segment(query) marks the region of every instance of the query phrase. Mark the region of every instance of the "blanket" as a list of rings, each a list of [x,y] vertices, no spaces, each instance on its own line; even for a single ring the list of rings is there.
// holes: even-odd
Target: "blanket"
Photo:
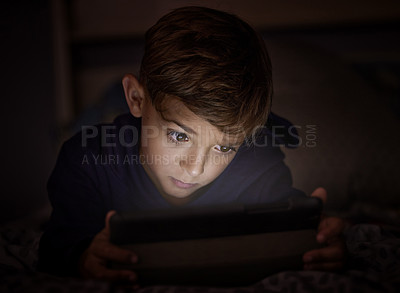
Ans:
[[[235,292],[239,293],[280,292],[370,292],[400,292],[400,231],[397,227],[366,224],[359,224],[351,227],[344,233],[348,251],[348,262],[345,269],[339,272],[305,271],[286,271],[266,277],[258,282],[249,286],[232,288],[204,287],[162,286],[139,287],[135,292],[142,293],[154,293],[158,292],[169,293],[220,293]],[[128,292],[133,290],[98,280],[86,280],[79,278],[66,278],[54,276],[36,271],[38,246],[41,232],[32,230],[3,228],[0,232],[0,292],[42,292],[46,293],[61,292],[93,292],[102,293]]]

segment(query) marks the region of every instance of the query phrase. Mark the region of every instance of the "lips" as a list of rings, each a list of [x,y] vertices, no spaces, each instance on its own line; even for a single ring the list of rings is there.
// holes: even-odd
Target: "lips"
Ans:
[[[179,188],[188,189],[192,188],[197,185],[197,183],[191,184],[193,183],[186,183],[172,177],[171,178],[172,182]]]

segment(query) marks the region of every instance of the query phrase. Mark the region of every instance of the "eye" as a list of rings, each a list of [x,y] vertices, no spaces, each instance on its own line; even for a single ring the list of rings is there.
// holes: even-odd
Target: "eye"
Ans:
[[[168,138],[175,142],[187,142],[189,141],[189,137],[184,133],[179,132],[171,130],[172,131],[168,131]]]
[[[232,151],[236,151],[236,149],[232,147],[224,146],[217,146],[219,145],[215,146],[215,147],[219,152],[223,153],[227,153]]]
[[[187,134],[181,133],[180,133],[176,135],[176,140],[180,142],[188,141],[190,139],[185,135]]]

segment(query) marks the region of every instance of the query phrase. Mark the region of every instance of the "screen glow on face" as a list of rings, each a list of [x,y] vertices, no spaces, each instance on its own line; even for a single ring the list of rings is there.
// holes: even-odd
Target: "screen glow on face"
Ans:
[[[189,197],[209,184],[218,177],[234,158],[240,144],[226,134],[222,132],[205,120],[199,117],[192,112],[177,99],[166,102],[166,110],[162,116],[155,109],[150,102],[145,102],[142,113],[142,126],[140,151],[143,167],[161,194],[166,198],[184,199]]]

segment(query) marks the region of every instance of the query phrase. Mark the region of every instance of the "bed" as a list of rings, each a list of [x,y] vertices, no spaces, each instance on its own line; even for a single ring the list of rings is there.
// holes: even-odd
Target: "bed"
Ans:
[[[318,292],[398,292],[400,288],[400,230],[397,226],[370,224],[355,224],[345,231],[344,235],[348,251],[348,261],[344,270],[336,272],[308,271],[285,271],[268,276],[249,286],[232,288],[208,287],[201,286],[193,287],[154,285],[136,289],[135,292],[141,293],[160,292],[220,292]],[[0,232],[0,293],[21,292],[130,292],[132,289],[98,280],[87,280],[71,277],[59,277],[39,272],[36,269],[38,259],[37,252],[40,237],[42,232],[40,230],[17,228],[2,228]]]

